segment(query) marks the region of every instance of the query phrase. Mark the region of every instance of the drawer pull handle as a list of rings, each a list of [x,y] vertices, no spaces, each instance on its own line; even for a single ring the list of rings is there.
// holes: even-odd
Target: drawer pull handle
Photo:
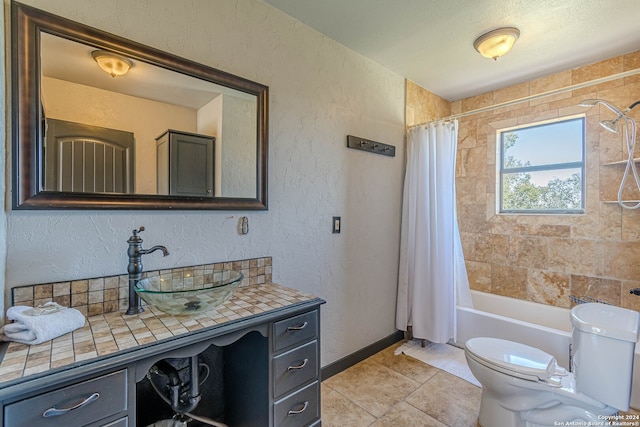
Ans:
[[[69,412],[87,405],[97,400],[100,396],[100,394],[96,392],[81,402],[76,405],[69,408],[58,409],[54,407],[48,409],[42,414],[45,418],[63,415]]]
[[[288,416],[293,415],[297,415],[303,413],[307,408],[309,404],[309,401],[305,401],[303,404],[303,407],[299,410],[289,410],[288,412]]]
[[[305,358],[302,363],[301,363],[298,365],[292,365],[287,368],[287,371],[296,370],[298,370],[304,368],[307,364],[309,360],[308,358]]]
[[[307,327],[308,326],[308,322],[305,321],[304,323],[298,326],[293,326],[287,327],[287,331],[298,331],[303,329]]]

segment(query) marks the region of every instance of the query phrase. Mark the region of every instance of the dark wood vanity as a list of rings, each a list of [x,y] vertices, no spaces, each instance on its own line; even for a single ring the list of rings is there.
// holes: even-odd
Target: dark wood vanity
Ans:
[[[159,360],[190,357],[214,349],[218,355],[220,378],[218,388],[224,397],[214,403],[204,390],[199,406],[217,403],[224,413],[219,421],[231,426],[288,427],[321,426],[320,411],[320,306],[324,301],[310,295],[307,299],[206,327],[181,333],[146,344],[140,344],[102,356],[93,357],[64,366],[7,381],[0,377],[0,403],[2,407],[2,426],[10,427],[63,426],[134,426],[143,423],[135,421],[147,404],[136,386],[144,380],[150,368]],[[155,319],[148,309],[145,315],[128,316],[116,313],[129,321],[139,319],[148,324]],[[241,287],[230,301],[241,301],[243,292]],[[41,357],[54,357],[52,352]],[[6,360],[0,362],[0,372]],[[4,353],[8,344],[1,345]],[[252,307],[245,307],[250,313]],[[152,412],[161,409],[153,407]]]

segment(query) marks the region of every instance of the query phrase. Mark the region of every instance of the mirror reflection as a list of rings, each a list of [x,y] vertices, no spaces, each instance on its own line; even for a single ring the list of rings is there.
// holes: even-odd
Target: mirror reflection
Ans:
[[[12,166],[12,209],[266,210],[268,186],[268,87],[261,84],[16,2],[11,2]]]
[[[42,187],[46,191],[61,192],[243,198],[257,198],[258,160],[256,141],[258,133],[258,101],[257,96],[157,66],[43,32],[40,39],[41,83],[44,170]]]

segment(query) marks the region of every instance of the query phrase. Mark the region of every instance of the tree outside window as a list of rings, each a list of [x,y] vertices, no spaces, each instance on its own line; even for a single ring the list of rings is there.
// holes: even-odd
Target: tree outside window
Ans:
[[[584,117],[579,117],[499,131],[500,149],[499,173],[500,177],[500,213],[584,213]]]

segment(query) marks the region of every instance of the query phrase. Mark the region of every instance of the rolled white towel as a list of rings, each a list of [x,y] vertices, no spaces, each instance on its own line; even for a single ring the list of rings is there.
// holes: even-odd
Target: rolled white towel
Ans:
[[[18,306],[10,307],[7,311],[7,318],[15,322],[3,326],[0,330],[3,333],[2,340],[7,341],[13,341],[31,345],[39,344],[43,342],[48,341],[84,326],[85,318],[78,310],[71,308],[67,308],[53,302],[50,302],[36,308],[24,306]]]

